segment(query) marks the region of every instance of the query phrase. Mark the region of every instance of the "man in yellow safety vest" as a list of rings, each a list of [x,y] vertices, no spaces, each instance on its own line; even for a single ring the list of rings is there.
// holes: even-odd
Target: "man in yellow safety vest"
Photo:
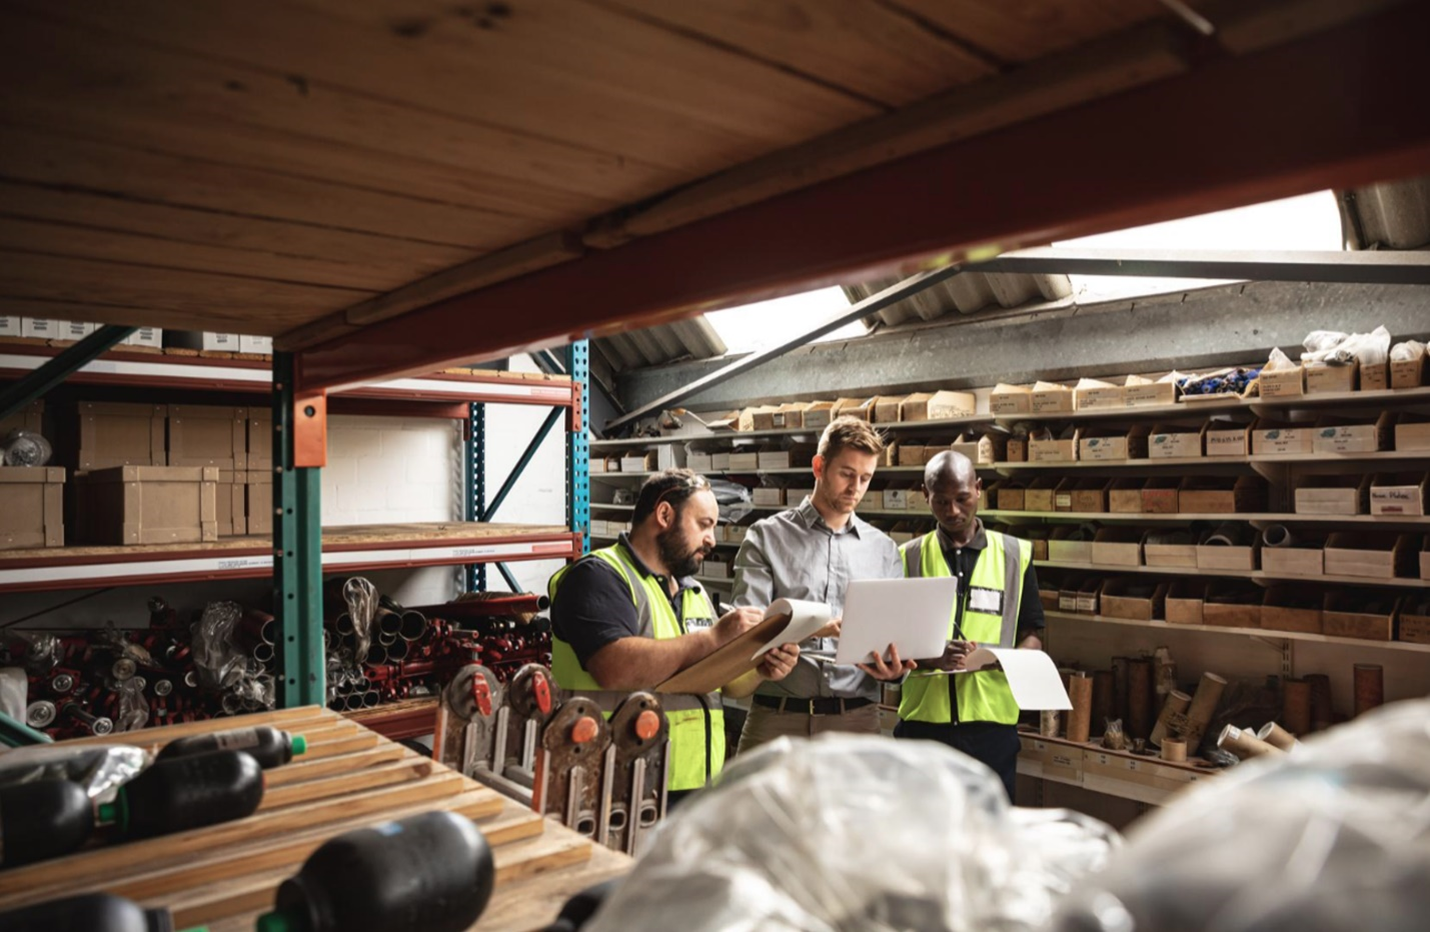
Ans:
[[[1001,779],[1011,801],[1014,796],[1016,762],[1020,747],[1016,726],[1019,714],[1005,675],[997,669],[953,676],[934,673],[959,669],[965,656],[979,645],[1040,649],[1044,620],[1029,543],[985,528],[976,513],[983,486],[971,461],[960,453],[945,450],[927,464],[923,481],[930,510],[938,524],[937,529],[900,547],[906,577],[956,576],[959,580],[958,595],[949,624],[949,642],[942,657],[920,661],[903,684],[895,737],[940,741],[988,765]]]
[[[609,714],[630,691],[649,689],[716,650],[763,618],[761,610],[737,608],[717,618],[714,606],[694,576],[715,544],[713,534],[720,511],[707,479],[691,471],[670,469],[651,477],[641,486],[632,515],[632,530],[614,545],[593,551],[555,574],[549,582],[553,636],[552,674],[560,687],[594,699]],[[700,788],[721,769],[726,745],[720,692],[697,696],[661,695],[670,726],[669,799],[672,805],[686,793]],[[798,646],[788,645],[770,652],[756,672],[725,688],[725,693],[736,697],[752,692],[762,679],[780,679],[790,672],[798,658]]]

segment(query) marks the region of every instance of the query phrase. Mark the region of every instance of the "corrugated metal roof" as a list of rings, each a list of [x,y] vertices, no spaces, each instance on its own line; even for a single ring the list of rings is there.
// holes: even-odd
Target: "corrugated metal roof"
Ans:
[[[598,376],[690,359],[703,359],[721,356],[727,352],[727,347],[710,322],[702,317],[598,338],[592,341],[593,354],[592,361]]]
[[[1371,185],[1342,192],[1338,199],[1341,210],[1345,240],[1353,248],[1430,249],[1430,176]]]
[[[1057,300],[1072,295],[1071,283],[1066,275],[1027,275],[966,272],[935,286],[927,289],[866,319],[864,323],[872,329],[875,325],[893,326],[912,319],[933,320],[953,311],[963,314],[971,314],[992,306],[1011,308],[1034,302]],[[897,277],[844,287],[845,293],[853,304],[898,282]]]

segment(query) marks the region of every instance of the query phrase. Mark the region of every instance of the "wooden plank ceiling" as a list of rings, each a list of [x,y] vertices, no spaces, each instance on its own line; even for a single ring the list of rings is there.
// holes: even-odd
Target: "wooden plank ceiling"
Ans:
[[[695,184],[742,165],[778,177],[804,171],[799,148],[827,138],[854,154],[825,173],[838,173],[950,138],[946,127],[930,139],[872,148],[862,133],[917,129],[949,96],[968,89],[973,106],[953,133],[977,132],[1176,72],[1183,63],[1145,35],[1076,58],[1076,49],[1128,30],[1186,36],[1186,29],[1155,0],[384,0],[107,0],[101,3],[0,0],[0,313],[291,336],[290,345],[393,316],[414,305],[670,227],[795,186],[789,178],[736,191]],[[1031,104],[1017,94],[1040,81],[1065,89]]]

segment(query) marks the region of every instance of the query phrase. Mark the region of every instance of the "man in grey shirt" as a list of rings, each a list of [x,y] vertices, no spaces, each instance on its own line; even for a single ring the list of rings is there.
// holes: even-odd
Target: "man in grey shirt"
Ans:
[[[815,489],[801,504],[760,521],[750,528],[735,560],[734,605],[764,608],[780,597],[828,603],[835,619],[841,618],[847,584],[854,579],[892,579],[904,576],[899,551],[891,538],[853,514],[873,476],[884,446],[879,434],[865,422],[848,416],[835,419],[822,434],[813,464]],[[782,735],[807,737],[831,731],[879,734],[877,679],[898,680],[913,664],[894,655],[890,664],[876,657],[871,667],[833,664],[838,622],[803,644],[796,668],[781,681],[762,684],[754,694],[738,748],[742,752]]]

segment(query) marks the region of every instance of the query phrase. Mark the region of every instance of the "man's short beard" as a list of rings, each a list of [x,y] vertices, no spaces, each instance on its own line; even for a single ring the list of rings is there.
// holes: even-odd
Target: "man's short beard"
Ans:
[[[701,548],[691,552],[683,551],[678,528],[672,528],[657,535],[656,541],[661,561],[673,576],[681,577],[695,575],[703,564],[704,552]]]

